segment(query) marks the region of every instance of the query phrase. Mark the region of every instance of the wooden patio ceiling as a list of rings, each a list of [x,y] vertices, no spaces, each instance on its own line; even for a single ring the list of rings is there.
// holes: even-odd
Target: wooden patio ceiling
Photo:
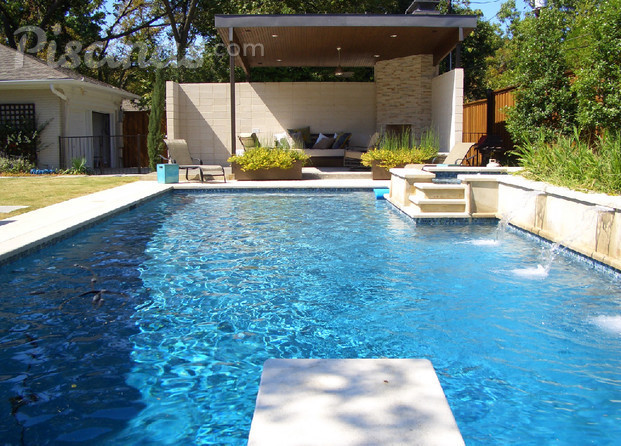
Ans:
[[[342,14],[338,15],[223,15],[215,16],[215,26],[228,48],[232,42],[238,45],[239,51],[234,62],[248,72],[254,67],[301,67],[305,66],[332,67],[339,65],[337,47],[341,48],[341,67],[373,66],[377,61],[421,54],[433,54],[435,65],[439,63],[454,47],[476,27],[477,16],[435,15],[376,15]]]

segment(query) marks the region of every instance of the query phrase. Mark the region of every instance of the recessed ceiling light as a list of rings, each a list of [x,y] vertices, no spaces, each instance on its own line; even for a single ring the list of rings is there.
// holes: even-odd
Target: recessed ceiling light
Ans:
[[[378,54],[376,54],[372,57],[378,58],[381,56]]]
[[[276,59],[277,62],[282,62],[282,59]]]
[[[396,38],[397,36],[397,34],[393,34],[389,36],[392,38]]]
[[[272,34],[273,39],[274,38],[277,38],[278,36],[278,34]]]

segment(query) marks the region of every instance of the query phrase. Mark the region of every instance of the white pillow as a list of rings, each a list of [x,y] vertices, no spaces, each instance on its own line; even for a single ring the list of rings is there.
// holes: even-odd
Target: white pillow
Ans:
[[[326,139],[330,138],[322,133],[320,133],[316,141],[316,143],[317,143],[324,139]]]

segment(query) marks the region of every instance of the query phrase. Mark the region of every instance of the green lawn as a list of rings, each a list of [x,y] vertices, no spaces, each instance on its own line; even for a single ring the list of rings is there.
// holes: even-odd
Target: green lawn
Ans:
[[[11,217],[73,198],[129,183],[139,180],[139,177],[110,177],[88,176],[33,176],[31,177],[0,177],[0,205],[19,205],[28,206],[28,208],[20,209],[10,213],[0,215],[0,219]]]

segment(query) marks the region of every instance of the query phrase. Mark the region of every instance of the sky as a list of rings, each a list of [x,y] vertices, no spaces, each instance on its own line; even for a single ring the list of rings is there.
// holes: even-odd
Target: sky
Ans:
[[[496,16],[501,6],[506,0],[472,0],[470,3],[470,7],[473,9],[479,9],[484,12],[485,20],[495,22],[493,21],[498,21]],[[516,0],[516,4],[519,10],[523,11],[531,9],[527,6],[528,2],[525,0]]]

